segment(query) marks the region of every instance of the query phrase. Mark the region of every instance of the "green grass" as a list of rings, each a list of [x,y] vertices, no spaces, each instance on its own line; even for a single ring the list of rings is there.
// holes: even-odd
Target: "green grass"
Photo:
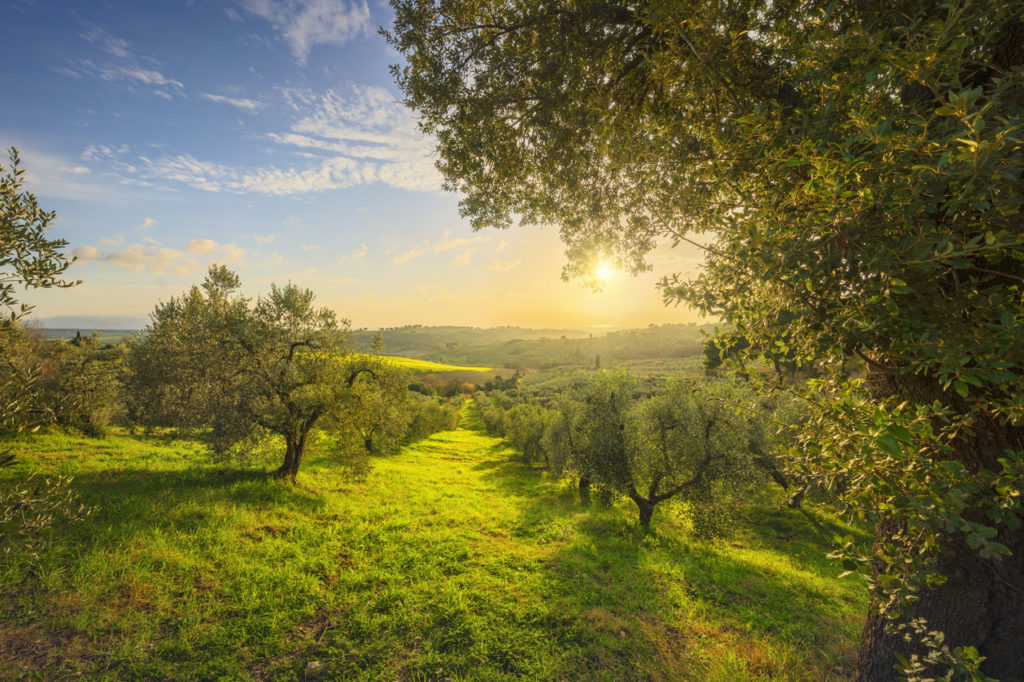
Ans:
[[[365,481],[349,481],[327,455],[310,459],[294,487],[266,479],[259,468],[214,464],[194,442],[122,434],[99,440],[52,434],[17,441],[23,468],[75,474],[75,486],[87,502],[101,507],[92,519],[55,531],[50,549],[36,568],[12,560],[0,566],[0,678],[187,679],[303,679],[306,663],[320,661],[330,679],[403,680],[431,679],[488,680],[516,679],[677,680],[839,679],[849,670],[866,603],[857,581],[835,579],[836,569],[823,558],[832,536],[852,532],[837,520],[814,510],[800,512],[769,505],[756,508],[748,528],[727,542],[701,543],[687,536],[684,519],[659,511],[652,536],[637,533],[631,508],[581,507],[571,488],[517,462],[507,444],[484,434],[470,407],[457,431],[440,433],[374,465]]]

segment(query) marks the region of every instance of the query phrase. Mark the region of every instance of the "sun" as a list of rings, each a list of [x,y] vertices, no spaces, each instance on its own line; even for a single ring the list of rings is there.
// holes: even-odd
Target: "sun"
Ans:
[[[608,283],[611,279],[614,273],[614,267],[609,261],[602,259],[596,263],[593,273],[595,278],[603,283]]]

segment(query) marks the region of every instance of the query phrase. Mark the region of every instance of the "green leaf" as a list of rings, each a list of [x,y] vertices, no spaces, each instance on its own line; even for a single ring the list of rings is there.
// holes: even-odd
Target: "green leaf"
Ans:
[[[967,386],[964,382],[959,379],[953,381],[952,385],[955,391],[960,397],[964,398],[968,398],[969,391]]]

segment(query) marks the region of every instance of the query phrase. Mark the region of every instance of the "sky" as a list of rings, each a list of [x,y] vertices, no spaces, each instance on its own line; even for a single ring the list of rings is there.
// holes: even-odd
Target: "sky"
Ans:
[[[74,288],[26,292],[20,299],[35,305],[35,319],[95,315],[143,324],[154,305],[200,281],[211,262],[227,264],[241,276],[245,293],[255,296],[275,283],[291,282],[314,290],[320,302],[359,329],[410,324],[573,328],[626,327],[698,321],[695,311],[663,305],[654,283],[664,274],[696,272],[701,260],[695,249],[661,247],[652,255],[653,272],[635,278],[612,270],[602,292],[560,277],[565,255],[554,225],[474,232],[458,213],[458,196],[441,190],[442,177],[434,166],[434,141],[418,131],[415,113],[404,107],[387,68],[402,59],[377,32],[391,23],[391,8],[377,0],[110,0],[0,0],[0,40],[6,56],[0,63],[0,88],[5,100],[0,117],[0,148],[17,147],[32,190],[43,207],[59,214],[49,235],[66,239],[76,260],[68,275],[83,282]]]

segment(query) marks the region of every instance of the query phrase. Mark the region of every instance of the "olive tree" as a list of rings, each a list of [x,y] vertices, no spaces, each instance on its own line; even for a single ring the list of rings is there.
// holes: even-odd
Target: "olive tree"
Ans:
[[[55,212],[42,210],[33,194],[23,189],[24,173],[17,151],[13,147],[9,151],[10,166],[0,165],[0,310],[3,314],[0,320],[0,433],[16,433],[34,430],[53,418],[53,399],[46,400],[40,385],[44,362],[40,353],[41,341],[16,324],[32,307],[17,301],[17,288],[67,287],[78,283],[61,279],[71,262],[61,250],[68,244],[64,240],[47,238],[46,233],[56,217]],[[92,512],[80,504],[70,488],[70,476],[9,480],[0,489],[0,553],[6,557],[14,550],[37,560],[44,543],[45,531],[59,520],[76,521]],[[11,464],[15,458],[7,451],[0,451],[0,466]],[[76,396],[61,394],[60,399],[64,405]]]
[[[339,321],[332,310],[314,307],[314,293],[289,284],[281,287],[272,284],[270,293],[253,301],[239,294],[239,277],[223,266],[214,265],[201,285],[156,306],[150,325],[136,341],[131,353],[131,390],[137,399],[133,415],[143,423],[198,429],[212,426],[211,441],[216,452],[226,452],[267,431],[284,439],[284,459],[274,475],[295,482],[311,434],[316,427],[339,428],[358,407],[357,380],[364,375],[376,375],[384,371],[379,362],[350,352],[347,342],[347,321]]]
[[[408,378],[405,373],[393,370],[388,371],[379,363],[375,363],[372,373],[368,372],[362,373],[352,385],[352,397],[349,409],[344,412],[341,420],[346,428],[356,435],[361,446],[367,454],[374,453],[390,454],[397,450],[415,415],[415,411],[408,387]],[[365,357],[362,362],[366,363],[371,360]]]
[[[530,464],[540,456],[545,456],[542,441],[544,431],[546,410],[538,405],[522,402],[513,407],[504,414],[505,434],[511,442],[521,453],[525,464]]]
[[[662,292],[669,302],[685,302],[730,324],[748,345],[735,351],[749,359],[777,353],[814,379],[803,394],[819,408],[803,433],[806,468],[825,481],[846,478],[844,501],[875,525],[875,547],[866,553],[849,546],[844,562],[867,577],[873,595],[856,668],[858,680],[888,680],[899,675],[970,675],[978,671],[1006,679],[1024,679],[1024,405],[1023,258],[1024,1],[832,0],[639,0],[528,3],[511,0],[392,0],[396,22],[387,37],[407,60],[394,71],[409,103],[438,142],[438,165],[474,227],[509,227],[513,222],[559,224],[568,255],[567,274],[586,274],[602,256],[636,271],[648,267],[645,257],[661,241],[694,243],[706,252],[706,264],[695,278],[667,275]],[[839,370],[853,355],[865,362],[866,378],[850,380]]]
[[[764,471],[758,465],[747,425],[752,421],[749,415],[737,416],[737,409],[744,397],[741,391],[724,382],[696,385],[689,382],[675,381],[665,391],[638,404],[627,425],[628,447],[626,451],[629,476],[623,491],[639,506],[641,525],[647,528],[657,504],[675,499],[688,503],[696,535],[705,538],[726,534],[735,515],[750,491],[751,484],[764,477]]]
[[[62,250],[68,243],[61,239],[49,239],[46,234],[57,215],[40,207],[34,195],[23,188],[25,171],[21,166],[17,149],[9,148],[9,166],[0,163],[0,313],[0,350],[0,431],[8,432],[17,431],[36,426],[46,421],[47,413],[39,404],[37,346],[26,333],[15,328],[15,323],[30,311],[31,305],[17,303],[17,288],[41,288],[73,286],[76,282],[60,279],[71,263]]]
[[[32,309],[28,304],[17,305],[16,287],[33,288],[68,287],[78,283],[60,279],[71,263],[61,250],[68,245],[64,239],[48,239],[46,233],[57,214],[53,211],[46,211],[39,206],[34,194],[23,189],[24,173],[17,150],[9,148],[10,165],[6,167],[0,163],[0,307],[7,309],[4,324],[12,323]]]

